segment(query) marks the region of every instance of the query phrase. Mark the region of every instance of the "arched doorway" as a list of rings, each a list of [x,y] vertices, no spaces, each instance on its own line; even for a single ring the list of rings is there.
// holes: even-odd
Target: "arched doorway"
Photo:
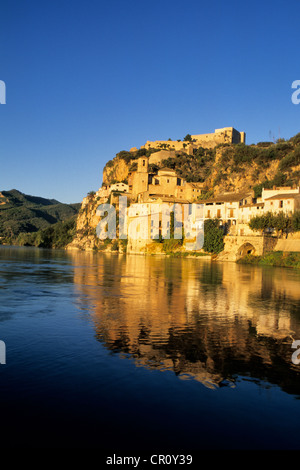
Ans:
[[[246,242],[238,249],[237,257],[243,257],[247,255],[255,255],[255,250],[254,246],[250,243]]]

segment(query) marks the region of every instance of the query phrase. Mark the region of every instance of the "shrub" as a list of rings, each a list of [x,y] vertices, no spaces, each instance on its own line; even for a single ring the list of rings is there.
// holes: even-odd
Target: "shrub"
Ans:
[[[294,145],[296,145],[300,143],[300,133],[297,134],[293,137],[290,139]]]
[[[265,142],[258,142],[257,145],[259,147],[266,148],[264,147],[269,147],[274,144],[272,143],[274,142],[269,142],[267,141]]]
[[[134,155],[130,152],[123,150],[116,154],[116,157],[119,158],[123,159],[127,164],[129,163],[131,159],[137,158],[136,156],[136,152]]]
[[[133,162],[130,166],[129,168],[129,172],[132,172],[137,170],[137,162]]]
[[[300,211],[295,211],[292,217],[292,229],[295,231],[300,231]]]
[[[263,231],[267,229],[274,229],[282,233],[287,233],[292,230],[293,225],[292,222],[292,218],[285,214],[286,213],[280,212],[279,214],[275,214],[271,212],[266,213],[260,216],[253,217],[248,224],[251,229],[255,231]]]
[[[151,172],[153,173],[157,173],[158,169],[159,171],[159,166],[156,164],[150,164],[149,166],[149,170],[150,174]]]
[[[287,156],[282,159],[279,165],[279,169],[282,170],[286,170],[293,166],[296,166],[300,164],[300,146],[299,146],[295,148],[293,152],[290,152]]]
[[[204,191],[199,195],[197,199],[200,201],[202,201],[212,198],[214,195],[214,190],[212,189],[208,189],[210,190]]]
[[[254,193],[254,197],[259,198],[257,197],[261,197],[263,188],[268,189],[272,189],[274,185],[275,186],[283,186],[287,184],[287,176],[279,171],[278,171],[274,178],[271,180],[266,180],[263,182],[253,187]]]
[[[112,167],[114,164],[113,160],[109,160],[106,164],[105,167],[108,168]]]
[[[204,221],[204,243],[203,247],[204,251],[211,253],[218,253],[222,251],[224,247],[224,233],[223,229],[219,225],[219,219],[212,219]]]
[[[235,145],[234,152],[234,163],[237,164],[243,163],[250,162],[256,158],[258,152],[256,148],[248,146],[243,143],[242,143]]]
[[[182,240],[178,239],[171,238],[169,239],[164,239],[163,242],[163,251],[167,253],[171,253],[181,248],[182,244]]]
[[[119,247],[118,241],[117,240],[113,240],[111,247],[111,251],[118,251]]]

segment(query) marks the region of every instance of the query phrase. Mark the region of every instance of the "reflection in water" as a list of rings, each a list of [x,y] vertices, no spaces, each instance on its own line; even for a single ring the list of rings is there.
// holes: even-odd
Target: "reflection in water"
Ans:
[[[298,430],[299,420],[299,366],[292,364],[292,340],[300,338],[299,272],[295,270],[211,263],[206,260],[82,253],[37,249],[0,247],[0,338],[7,346],[7,364],[0,367],[0,391],[2,433],[1,438],[2,447],[27,447],[116,449],[113,452],[136,449],[135,456],[142,448],[152,453],[191,453],[195,449],[238,448],[299,448]]]
[[[100,255],[83,253],[68,253],[74,266],[74,282],[77,287],[80,308],[89,311],[96,331],[96,336],[110,351],[134,358],[137,366],[172,371],[181,378],[193,378],[211,388],[227,385],[234,386],[237,376],[248,376],[279,385],[285,392],[300,395],[299,368],[291,362],[291,345],[294,339],[300,339],[300,296],[299,287],[300,273],[293,270],[244,266],[231,263],[220,264],[198,259],[180,259],[139,256]]]

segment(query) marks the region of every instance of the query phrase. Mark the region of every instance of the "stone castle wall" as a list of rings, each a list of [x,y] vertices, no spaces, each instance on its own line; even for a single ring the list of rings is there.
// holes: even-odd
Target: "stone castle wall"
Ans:
[[[227,143],[230,144],[245,143],[245,132],[240,132],[232,127],[228,127],[226,128],[216,129],[214,133],[203,134],[195,135],[191,135],[192,142],[184,141],[174,141],[170,140],[166,141],[147,141],[144,147],[147,148],[167,148],[171,150],[183,150],[187,153],[192,153],[193,149],[201,146],[205,148],[213,148],[219,144]]]

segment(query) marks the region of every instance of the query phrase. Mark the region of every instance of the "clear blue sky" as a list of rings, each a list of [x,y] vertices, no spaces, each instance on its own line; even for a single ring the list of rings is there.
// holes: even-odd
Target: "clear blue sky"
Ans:
[[[57,199],[63,202],[80,202],[89,190],[96,190],[101,186],[103,166],[119,151],[142,146],[147,140],[183,138],[187,134],[214,132],[215,128],[231,126],[246,133],[246,143],[270,140],[270,136],[289,138],[300,131],[300,106],[291,103],[292,82],[300,78],[299,60],[300,30],[300,0],[281,1],[275,0],[230,1],[217,0],[213,2],[197,0],[111,0],[107,1],[95,0],[2,0],[0,6],[0,79],[5,81],[7,89],[7,104],[0,107],[0,190],[18,189],[24,193]]]

